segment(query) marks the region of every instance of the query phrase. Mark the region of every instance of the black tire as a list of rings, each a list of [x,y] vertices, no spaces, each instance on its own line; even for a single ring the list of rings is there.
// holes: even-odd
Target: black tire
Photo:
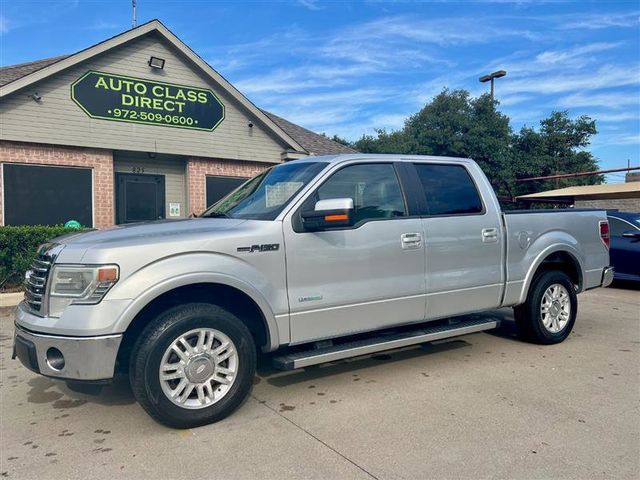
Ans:
[[[190,303],[174,307],[162,313],[142,331],[133,349],[130,365],[130,382],[135,397],[144,409],[157,421],[170,427],[179,428],[191,428],[216,422],[225,418],[241,405],[250,392],[256,367],[256,347],[251,333],[241,320],[229,312],[216,305],[201,303]],[[160,366],[164,353],[175,339],[196,328],[211,328],[223,333],[232,341],[238,356],[238,366],[236,377],[226,395],[211,405],[198,409],[190,409],[181,407],[172,402],[164,393],[159,376]]]
[[[575,322],[578,306],[577,297],[574,285],[568,275],[561,271],[552,270],[543,272],[534,278],[525,303],[514,308],[514,315],[520,336],[527,341],[540,344],[556,344],[565,340],[571,332]],[[556,333],[549,331],[544,325],[541,310],[542,299],[546,290],[554,284],[562,284],[568,293],[570,305],[569,318],[563,329]]]

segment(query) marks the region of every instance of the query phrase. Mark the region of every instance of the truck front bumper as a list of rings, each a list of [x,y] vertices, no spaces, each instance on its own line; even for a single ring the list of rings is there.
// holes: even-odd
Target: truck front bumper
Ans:
[[[122,334],[109,335],[92,337],[75,337],[36,333],[25,330],[16,324],[15,328],[13,358],[18,358],[25,367],[37,373],[47,376],[70,380],[89,381],[99,381],[113,378],[117,354],[122,338]]]
[[[614,267],[606,267],[603,272],[602,279],[602,287],[606,287],[610,285],[613,281],[614,277]]]

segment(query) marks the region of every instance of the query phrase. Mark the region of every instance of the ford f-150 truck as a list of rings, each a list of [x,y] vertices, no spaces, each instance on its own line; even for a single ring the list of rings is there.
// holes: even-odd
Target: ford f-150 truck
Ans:
[[[239,406],[251,389],[258,351],[269,352],[276,368],[291,369],[497,328],[495,317],[464,314],[514,306],[516,323],[525,339],[547,345],[566,340],[577,318],[577,293],[611,283],[608,222],[604,210],[551,210],[503,212],[489,182],[476,163],[468,159],[418,156],[353,154],[330,157],[314,157],[274,166],[243,184],[196,218],[129,225],[61,237],[42,246],[26,278],[26,294],[16,313],[14,353],[27,368],[43,375],[66,380],[76,389],[81,382],[106,383],[119,371],[128,372],[134,395],[151,416],[169,426],[187,428],[221,420]]]

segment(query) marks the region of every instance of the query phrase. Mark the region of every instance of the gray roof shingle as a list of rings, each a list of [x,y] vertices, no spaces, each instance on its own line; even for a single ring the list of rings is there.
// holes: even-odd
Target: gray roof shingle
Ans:
[[[357,153],[357,151],[340,143],[334,141],[327,137],[290,122],[289,121],[270,112],[261,109],[268,117],[290,136],[295,140],[306,150],[310,153],[316,155],[326,155],[352,153]]]
[[[39,70],[68,57],[70,55],[61,55],[63,56],[58,56],[31,62],[8,66],[0,67],[0,87],[10,83],[23,77]]]

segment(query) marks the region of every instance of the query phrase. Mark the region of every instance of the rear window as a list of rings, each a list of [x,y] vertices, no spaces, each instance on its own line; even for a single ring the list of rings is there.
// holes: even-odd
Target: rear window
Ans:
[[[474,182],[465,167],[457,165],[414,164],[426,196],[428,211],[429,215],[443,215],[476,214],[483,212],[483,207],[480,196]]]

